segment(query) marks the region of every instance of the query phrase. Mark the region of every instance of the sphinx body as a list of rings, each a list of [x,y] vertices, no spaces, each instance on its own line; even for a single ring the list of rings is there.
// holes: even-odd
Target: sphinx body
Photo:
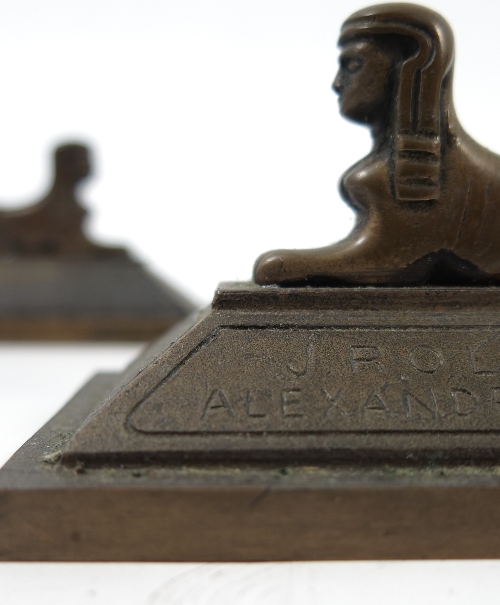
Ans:
[[[340,109],[346,117],[371,126],[374,139],[373,151],[345,173],[341,181],[341,195],[358,213],[356,225],[347,238],[333,245],[311,250],[279,250],[264,254],[256,262],[254,276],[257,283],[287,285],[313,284],[317,285],[348,284],[408,285],[428,282],[489,283],[500,281],[500,239],[496,234],[500,218],[500,157],[477,144],[462,128],[455,115],[451,94],[454,44],[452,32],[445,20],[429,9],[409,4],[377,5],[356,13],[345,22],[339,42],[343,49],[340,68],[334,86],[339,95]]]
[[[0,256],[20,258],[26,257],[33,258],[57,257],[83,259],[103,258],[128,255],[124,249],[98,245],[88,239],[84,232],[84,223],[87,212],[80,204],[76,195],[76,186],[90,174],[90,167],[88,149],[81,144],[67,144],[56,148],[54,155],[54,182],[48,194],[36,203],[23,209],[11,211],[0,211]]]

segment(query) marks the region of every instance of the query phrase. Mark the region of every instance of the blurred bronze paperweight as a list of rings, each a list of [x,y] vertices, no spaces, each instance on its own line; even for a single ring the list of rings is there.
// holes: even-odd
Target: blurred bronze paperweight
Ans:
[[[86,211],[79,202],[77,192],[78,184],[90,174],[89,150],[82,144],[67,144],[56,148],[54,155],[54,182],[47,195],[35,204],[18,210],[0,211],[0,339],[57,340],[148,340],[159,335],[193,310],[194,306],[181,294],[152,275],[123,248],[115,248],[99,245],[89,240],[83,230]]]
[[[358,211],[359,222],[347,240],[318,250],[270,252],[256,261],[255,283],[221,284],[210,308],[164,335],[120,375],[97,375],[66,407],[12,458],[0,473],[0,551],[2,559],[79,560],[229,561],[331,559],[500,558],[500,289],[498,285],[500,252],[495,232],[497,197],[500,193],[500,158],[475,144],[458,125],[451,99],[453,37],[447,22],[430,10],[412,4],[386,4],[356,12],[342,27],[340,68],[334,84],[343,115],[373,128],[374,150],[344,175],[340,193]]]

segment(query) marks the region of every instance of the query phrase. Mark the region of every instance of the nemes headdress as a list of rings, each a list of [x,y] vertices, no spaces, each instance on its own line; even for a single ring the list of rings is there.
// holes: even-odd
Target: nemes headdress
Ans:
[[[442,111],[443,81],[452,68],[454,54],[453,32],[447,22],[438,14],[421,6],[410,4],[397,3],[372,6],[355,13],[344,23],[341,31],[340,44],[344,44],[353,38],[381,34],[398,34],[414,38],[418,44],[418,51],[402,63],[396,105],[395,143],[396,147],[394,185],[397,201],[412,202],[438,200],[440,195],[440,174],[442,135]]]

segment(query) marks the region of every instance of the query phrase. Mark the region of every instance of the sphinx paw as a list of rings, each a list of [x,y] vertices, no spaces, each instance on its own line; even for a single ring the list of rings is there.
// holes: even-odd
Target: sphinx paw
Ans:
[[[261,255],[257,260],[254,267],[254,279],[257,284],[264,285],[279,284],[286,281],[286,272],[284,255],[279,251],[272,251]]]

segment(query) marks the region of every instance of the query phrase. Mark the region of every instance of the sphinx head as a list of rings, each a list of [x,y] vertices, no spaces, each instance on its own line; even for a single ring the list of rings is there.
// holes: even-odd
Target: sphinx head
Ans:
[[[372,126],[389,123],[395,108],[395,101],[402,63],[417,52],[417,43],[412,37],[395,34],[361,36],[350,39],[342,45],[339,61],[339,69],[332,87],[339,96],[339,107],[342,114],[348,119]]]
[[[54,155],[55,173],[58,180],[75,184],[90,175],[91,170],[89,152],[88,148],[84,145],[75,143],[70,143],[59,146],[55,150]]]
[[[450,86],[454,51],[453,34],[447,22],[435,12],[417,5],[395,3],[371,6],[354,14],[343,23],[339,44],[341,48],[340,67],[333,86],[339,95],[340,111],[348,118],[389,132],[394,152],[394,197],[403,202],[439,199],[439,174],[442,151],[443,130],[447,128],[447,109],[451,105]],[[426,170],[425,180],[415,176],[422,172],[414,163],[424,162],[434,168]]]

